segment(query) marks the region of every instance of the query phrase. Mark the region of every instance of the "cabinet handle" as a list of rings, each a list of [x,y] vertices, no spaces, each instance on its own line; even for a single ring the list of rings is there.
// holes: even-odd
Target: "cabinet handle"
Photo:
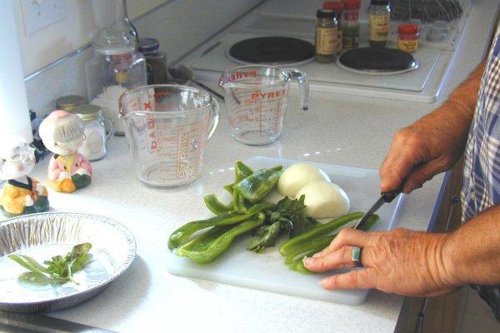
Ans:
[[[460,201],[459,196],[457,195],[455,195],[451,198],[450,203],[450,210],[449,210],[446,222],[445,228],[445,232],[449,230],[453,213],[454,212],[457,205]]]

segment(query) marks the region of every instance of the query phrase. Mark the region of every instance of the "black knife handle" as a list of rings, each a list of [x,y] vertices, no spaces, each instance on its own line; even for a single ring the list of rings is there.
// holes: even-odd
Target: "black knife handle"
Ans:
[[[401,193],[402,189],[403,188],[398,188],[398,189],[391,191],[386,192],[382,192],[381,195],[384,199],[385,202],[388,203],[392,202],[394,199],[396,197]]]

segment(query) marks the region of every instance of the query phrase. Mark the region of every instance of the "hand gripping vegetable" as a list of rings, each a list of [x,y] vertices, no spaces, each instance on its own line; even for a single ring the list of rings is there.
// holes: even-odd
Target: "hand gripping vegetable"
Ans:
[[[294,246],[287,249],[287,254],[285,257],[285,264],[291,269],[303,273],[310,273],[303,264],[303,258],[314,254],[319,252],[328,246],[332,241],[338,234],[342,228],[337,228],[333,234],[325,235],[315,238],[306,241],[301,243],[295,244]],[[369,217],[366,223],[362,226],[361,230],[367,230],[380,219],[378,215],[374,214]],[[333,220],[332,222],[337,221]]]
[[[246,233],[260,226],[264,221],[265,216],[262,212],[239,224],[233,225],[216,226],[200,236],[190,241],[176,250],[176,254],[187,257],[199,264],[206,264],[212,262],[226,251],[237,237]]]

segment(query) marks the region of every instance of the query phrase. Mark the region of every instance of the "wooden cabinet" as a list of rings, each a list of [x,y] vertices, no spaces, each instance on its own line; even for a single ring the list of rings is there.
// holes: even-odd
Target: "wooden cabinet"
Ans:
[[[457,323],[460,322],[459,314],[463,312],[465,287],[444,296],[426,298],[406,297],[402,308],[396,328],[395,332],[454,332],[457,328]],[[447,172],[444,181],[444,190],[441,195],[442,201],[434,223],[433,223],[431,232],[447,232],[452,231],[459,227],[461,223],[460,191],[462,183],[463,161],[459,160],[453,169]]]

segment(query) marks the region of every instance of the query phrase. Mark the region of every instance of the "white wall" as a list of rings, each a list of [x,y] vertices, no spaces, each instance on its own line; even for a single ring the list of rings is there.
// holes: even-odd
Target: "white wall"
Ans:
[[[65,18],[32,34],[27,36],[24,24],[24,20],[21,0],[16,0],[14,3],[15,17],[19,41],[22,52],[22,60],[24,76],[28,75],[79,48],[89,43],[97,30],[108,23],[112,14],[112,0],[65,0],[65,4],[66,14]],[[135,18],[168,1],[169,0],[128,0],[127,5],[130,18]]]

